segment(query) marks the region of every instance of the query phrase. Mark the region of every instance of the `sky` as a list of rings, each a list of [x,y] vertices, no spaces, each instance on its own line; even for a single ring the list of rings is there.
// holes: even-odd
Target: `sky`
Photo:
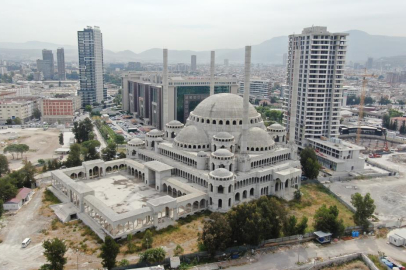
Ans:
[[[130,50],[138,53],[151,48],[168,48],[172,50],[207,50],[229,48],[240,48],[246,45],[255,45],[271,38],[301,32],[304,27],[314,26],[327,26],[330,32],[337,32],[358,29],[374,35],[406,36],[406,0],[261,0],[115,0],[2,0],[0,11],[0,42],[15,42],[38,41],[77,46],[77,31],[89,26],[99,26],[103,34],[104,48],[115,51]]]

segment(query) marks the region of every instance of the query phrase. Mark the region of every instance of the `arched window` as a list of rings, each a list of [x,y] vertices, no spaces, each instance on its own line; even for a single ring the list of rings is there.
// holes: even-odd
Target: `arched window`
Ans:
[[[219,194],[223,194],[224,193],[224,189],[223,186],[220,185],[218,188],[218,192]]]
[[[237,123],[235,119],[232,123],[234,125],[238,124]]]
[[[226,122],[226,125],[230,125],[230,121],[228,119]]]
[[[212,124],[216,124],[216,120],[213,120]]]
[[[223,121],[221,119],[219,122],[219,125],[223,125]]]

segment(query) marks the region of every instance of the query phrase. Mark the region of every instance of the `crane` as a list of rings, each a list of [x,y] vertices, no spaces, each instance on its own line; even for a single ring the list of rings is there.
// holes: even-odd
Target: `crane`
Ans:
[[[365,67],[364,74],[351,74],[351,76],[358,76],[363,78],[362,81],[362,88],[361,92],[359,109],[358,126],[356,137],[356,144],[359,144],[361,132],[361,124],[363,116],[364,104],[366,89],[367,81],[367,77],[371,77],[375,78],[379,76],[372,74],[367,74],[367,71]]]

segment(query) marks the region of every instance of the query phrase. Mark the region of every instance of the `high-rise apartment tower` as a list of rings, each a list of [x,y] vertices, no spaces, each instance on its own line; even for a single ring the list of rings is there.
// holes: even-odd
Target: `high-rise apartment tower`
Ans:
[[[89,26],[82,31],[78,31],[78,49],[79,55],[80,85],[80,89],[78,92],[81,97],[83,107],[87,105],[91,105],[95,103],[99,103],[107,98],[107,89],[104,88],[103,65],[103,51],[102,34],[99,27],[91,27]]]
[[[57,59],[58,77],[59,81],[63,81],[66,80],[65,64],[64,49],[65,48],[58,48],[57,51]]]
[[[39,71],[43,72],[44,78],[46,80],[52,80],[54,76],[54,59],[53,55],[52,50],[43,49],[42,52],[42,62],[40,59],[40,61],[37,60],[37,65],[39,69]],[[40,62],[40,64],[38,64],[38,62]]]
[[[301,34],[289,35],[289,48],[287,68],[287,83],[289,86],[289,91],[285,105],[285,112],[284,121],[291,138],[295,140],[300,149],[306,146],[306,139],[325,137],[337,137],[339,134],[340,112],[346,51],[346,41],[347,33],[332,33],[328,32],[326,27],[315,26],[304,29]]]
[[[197,59],[196,55],[192,55],[191,58],[191,70],[192,72],[196,71],[197,67]]]

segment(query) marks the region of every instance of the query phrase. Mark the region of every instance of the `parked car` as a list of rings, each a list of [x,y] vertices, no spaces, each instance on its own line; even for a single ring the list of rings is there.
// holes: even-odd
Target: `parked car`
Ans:
[[[31,242],[31,239],[29,238],[25,238],[22,243],[22,248],[24,248],[28,246]]]

